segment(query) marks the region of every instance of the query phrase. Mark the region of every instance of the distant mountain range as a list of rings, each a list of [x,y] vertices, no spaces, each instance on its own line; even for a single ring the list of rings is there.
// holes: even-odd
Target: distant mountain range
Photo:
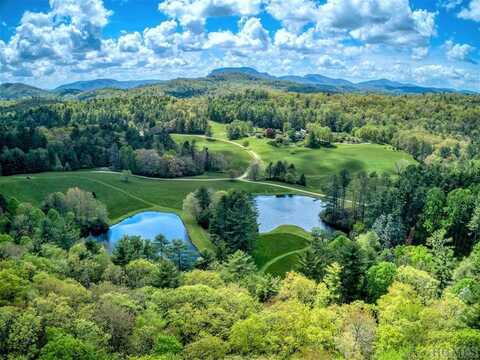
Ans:
[[[406,84],[383,79],[354,83],[344,79],[331,78],[318,74],[310,74],[303,76],[290,75],[277,77],[267,73],[259,72],[255,68],[245,67],[227,67],[213,70],[206,78],[190,79],[177,79],[165,81],[159,80],[143,80],[121,81],[110,79],[98,79],[86,81],[79,81],[62,85],[52,90],[46,90],[20,83],[5,83],[0,85],[0,100],[30,98],[59,98],[68,97],[87,98],[95,95],[95,91],[102,89],[109,89],[126,90],[151,85],[156,85],[167,88],[174,86],[180,81],[193,83],[206,82],[214,83],[224,81],[241,82],[258,81],[265,85],[270,85],[275,88],[287,91],[298,92],[377,92],[395,94],[451,93],[455,92],[464,93],[474,93],[470,91],[460,91],[444,88],[424,87],[412,84]],[[87,97],[81,93],[88,93]]]
[[[458,92],[465,92],[452,89],[444,88],[424,87],[416,85],[396,82],[385,79],[374,80],[356,83],[351,82],[347,80],[327,77],[319,74],[310,74],[303,76],[292,75],[276,77],[269,74],[259,72],[252,68],[246,67],[241,67],[237,68],[221,68],[213,70],[208,77],[216,77],[227,74],[241,73],[252,77],[256,77],[260,79],[279,80],[318,87],[319,91],[324,90],[328,90],[340,92],[381,92],[401,94],[402,93],[409,94]]]
[[[155,84],[163,82],[160,80],[143,80],[121,81],[116,80],[112,79],[94,79],[96,80],[84,81],[80,81],[62,85],[54,89],[55,92],[75,91],[89,91],[101,89],[105,88],[124,89],[129,89],[142,86]]]
[[[28,85],[21,83],[5,83],[0,85],[0,100],[15,100],[23,98],[40,97],[44,98],[45,97],[50,97],[54,96],[48,91]]]

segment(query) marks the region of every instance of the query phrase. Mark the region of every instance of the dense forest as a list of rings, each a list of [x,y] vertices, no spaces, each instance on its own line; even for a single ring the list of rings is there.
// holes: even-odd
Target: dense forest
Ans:
[[[315,147],[328,145],[335,141],[387,143],[411,154],[415,159],[429,163],[442,159],[448,161],[475,159],[479,154],[479,131],[475,123],[480,115],[479,97],[474,95],[442,94],[411,96],[396,96],[373,94],[295,94],[263,89],[226,88],[223,92],[187,98],[180,98],[159,94],[154,87],[95,97],[86,100],[54,101],[21,101],[17,103],[5,102],[0,107],[0,165],[4,175],[101,167],[119,167],[143,174],[142,165],[146,160],[144,150],[154,150],[168,169],[156,171],[156,176],[167,177],[189,175],[175,168],[194,169],[197,175],[210,166],[222,166],[221,158],[211,165],[202,163],[205,156],[191,155],[196,166],[191,167],[191,161],[177,150],[168,134],[175,133],[203,134],[212,135],[208,120],[229,124],[229,138],[237,139],[252,133],[254,127],[267,129],[264,135],[273,138],[272,143],[281,144],[302,141],[304,136],[298,131],[307,131],[306,146]],[[140,163],[137,170],[136,159]]]
[[[249,253],[258,230],[255,211],[249,194],[237,190],[217,193],[201,188],[187,197],[184,206],[198,216],[198,220],[209,230],[218,249],[217,253],[204,253],[193,262],[181,242],[166,242],[162,235],[151,241],[134,236],[123,238],[110,256],[97,241],[82,236],[106,220],[105,207],[89,193],[76,189],[48,196],[40,208],[0,196],[1,229],[0,242],[0,356],[5,359],[227,359],[341,358],[350,359],[478,359],[480,346],[480,245],[475,245],[469,255],[460,260],[442,230],[435,231],[423,245],[400,244],[394,247],[385,243],[384,233],[376,230],[348,236],[339,232],[328,234],[316,230],[312,231],[312,246],[302,259],[298,272],[290,272],[282,279],[258,272]]]
[[[106,206],[91,193],[75,188],[46,196],[39,207],[0,195],[0,359],[127,359],[131,360],[182,359],[480,359],[480,126],[480,96],[453,94],[398,96],[374,94],[289,93],[273,89],[235,86],[212,92],[190,90],[177,97],[173,88],[167,95],[153,86],[124,92],[101,92],[81,100],[35,100],[0,103],[0,166],[3,175],[106,167],[154,177],[178,177],[227,168],[226,160],[191,141],[174,143],[172,133],[213,135],[209,121],[226,124],[227,138],[240,139],[248,136],[268,139],[268,146],[283,147],[291,144],[306,148],[332,148],[336,142],[389,144],[392,148],[410,153],[418,162],[398,165],[393,173],[342,170],[328,178],[326,208],[319,216],[338,230],[331,232],[312,229],[307,250],[300,254],[298,266],[281,278],[259,271],[251,257],[258,234],[258,215],[251,194],[241,190],[216,191],[201,185],[183,200],[183,211],[207,232],[214,248],[192,255],[181,241],[168,241],[162,236],[149,240],[134,236],[121,238],[111,254],[90,236],[107,231],[110,222]],[[251,165],[249,177],[306,186],[310,179],[285,160]]]

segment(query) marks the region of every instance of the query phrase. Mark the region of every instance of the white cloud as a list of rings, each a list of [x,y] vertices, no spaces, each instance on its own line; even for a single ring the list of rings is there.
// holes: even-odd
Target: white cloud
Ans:
[[[463,0],[443,0],[439,1],[439,6],[444,8],[448,11],[450,11],[462,4]]]
[[[445,43],[446,55],[449,60],[451,60],[464,61],[469,59],[468,57],[474,49],[475,48],[468,44],[457,44],[450,40],[449,40]]]
[[[230,31],[212,32],[208,34],[208,39],[204,47],[205,49],[218,48],[222,48],[236,50],[265,51],[270,46],[270,38],[267,31],[263,27],[258,17],[245,20],[242,27],[238,34],[234,34]]]
[[[312,0],[292,0],[288,1],[280,0],[269,0],[266,10],[275,18],[281,21],[284,26],[288,31],[296,33],[302,30],[307,23],[315,22],[318,11],[317,5]]]
[[[341,69],[345,68],[345,63],[342,61],[338,59],[332,57],[328,55],[320,55],[316,61],[317,65],[324,68]]]
[[[412,56],[411,56],[413,60],[419,60],[423,59],[427,56],[429,52],[429,48],[427,47],[418,47],[412,49]]]
[[[380,44],[396,46],[419,47],[426,46],[431,38],[435,33],[435,14],[424,10],[412,10],[408,0],[328,0],[326,4],[320,6],[318,16],[318,28],[324,32],[335,31],[347,33],[353,38],[369,44]]]
[[[172,48],[174,45],[177,24],[175,20],[169,20],[161,23],[155,28],[146,28],[143,33],[144,38],[146,46],[154,51],[158,54],[163,54]]]
[[[305,53],[324,53],[327,49],[331,49],[340,46],[340,39],[333,37],[321,37],[319,33],[313,28],[311,28],[300,34],[295,33],[282,28],[275,32],[274,43],[279,49],[286,50],[299,51]]]
[[[467,8],[463,8],[458,15],[458,17],[463,19],[477,21],[475,22],[480,22],[480,0],[471,0]]]
[[[135,32],[133,33],[129,33],[121,36],[118,40],[118,46],[121,52],[138,52],[140,49],[142,45],[142,37],[139,32]]]
[[[108,22],[108,17],[112,15],[113,12],[105,8],[102,0],[50,0],[49,2],[53,14],[58,17],[66,17],[70,18],[73,25],[79,28],[92,27],[103,28]]]
[[[194,33],[198,33],[202,32],[207,17],[231,16],[235,15],[242,16],[251,16],[256,15],[261,11],[261,7],[263,0],[165,0],[159,4],[159,10],[171,17],[179,20],[180,24],[184,26]]]

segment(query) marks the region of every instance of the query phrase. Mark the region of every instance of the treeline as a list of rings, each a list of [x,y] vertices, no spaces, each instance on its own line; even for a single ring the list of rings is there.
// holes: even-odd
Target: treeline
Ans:
[[[405,150],[420,161],[433,162],[437,160],[452,161],[474,159],[480,154],[480,133],[476,125],[480,116],[480,99],[473,95],[443,94],[415,96],[398,96],[367,94],[301,94],[285,93],[263,89],[246,89],[184,99],[180,99],[145,90],[133,90],[105,95],[100,92],[83,101],[45,102],[19,102],[14,105],[0,107],[0,165],[4,175],[52,170],[68,170],[109,166],[110,148],[114,142],[119,148],[129,145],[135,150],[156,148],[163,140],[157,140],[172,132],[212,135],[208,120],[229,124],[227,128],[228,136],[233,140],[251,134],[254,126],[271,130],[266,135],[281,131],[273,143],[278,144],[302,140],[308,128],[305,144],[310,147],[328,146],[337,138],[390,144],[398,149]]]
[[[35,106],[28,106],[0,111],[0,174],[7,175],[46,171],[77,170],[75,169],[112,166],[112,157],[115,157],[115,148],[129,147],[134,150],[145,149],[156,149],[160,156],[164,151],[175,150],[175,144],[168,134],[172,132],[183,133],[204,133],[208,127],[207,119],[201,106],[192,101],[188,102],[167,97],[127,96],[93,100],[58,103]],[[195,174],[199,169],[194,169]]]
[[[478,187],[480,176],[480,164],[476,161],[458,163],[455,167],[438,165],[410,165],[396,176],[358,173],[353,177],[346,169],[332,177],[328,190],[327,207],[321,217],[328,222],[348,231],[360,232],[369,229],[375,230],[380,237],[382,247],[386,249],[408,243],[425,244],[428,238],[440,231],[444,232],[446,237],[452,239],[452,245],[457,255],[465,255],[469,253],[476,242],[480,233],[480,195]],[[352,201],[345,201],[348,196]]]
[[[293,94],[267,91],[258,89],[226,94],[208,98],[208,115],[211,120],[226,123],[230,123],[238,120],[251,123],[257,127],[291,131],[309,129],[310,133],[306,140],[307,146],[314,147],[330,144],[336,134],[376,143],[390,144],[397,148],[408,152],[418,160],[433,159],[474,159],[480,154],[478,121],[480,117],[480,100],[478,96],[471,95],[445,94],[414,96],[396,96],[372,94]],[[290,138],[295,141],[294,133],[290,133]]]
[[[124,131],[110,127],[103,128],[96,126],[89,126],[85,128],[75,126],[70,130],[64,129],[16,128],[11,132],[7,131],[0,135],[0,142],[3,146],[0,155],[0,173],[4,175],[50,171],[74,170],[85,168],[110,167],[115,170],[126,169],[138,174],[161,177],[173,177],[202,174],[206,171],[215,171],[222,170],[225,166],[225,161],[221,155],[209,153],[208,149],[199,150],[194,142],[185,142],[177,145],[166,131],[157,127],[150,129],[148,133],[141,134],[136,128],[128,127]],[[59,135],[59,140],[47,140],[52,133]]]
[[[293,163],[289,164],[288,162],[284,161],[277,161],[276,163],[270,162],[265,169],[265,179],[267,180],[283,182],[290,184],[297,184],[302,186],[306,186],[306,176],[302,173],[298,174],[294,164]],[[252,173],[252,169],[250,169],[250,174]]]

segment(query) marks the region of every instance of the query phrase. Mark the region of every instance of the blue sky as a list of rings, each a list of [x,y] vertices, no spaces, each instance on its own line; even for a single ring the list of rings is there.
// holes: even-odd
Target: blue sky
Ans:
[[[480,0],[193,0],[0,0],[0,82],[18,81],[46,88],[73,81],[97,78],[134,79],[162,79],[203,76],[214,68],[224,66],[250,66],[276,75],[317,73],[357,81],[381,78],[424,85],[480,90]]]

